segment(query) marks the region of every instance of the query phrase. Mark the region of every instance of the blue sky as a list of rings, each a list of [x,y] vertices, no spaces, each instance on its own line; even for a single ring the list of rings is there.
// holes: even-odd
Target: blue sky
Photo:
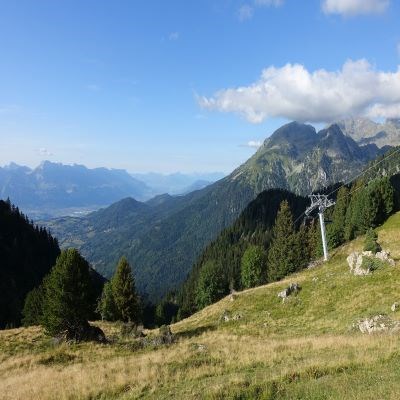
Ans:
[[[400,84],[400,2],[396,0],[266,0],[106,1],[0,0],[0,165],[13,161],[33,167],[44,159],[67,163],[81,163],[91,167],[101,166],[123,168],[133,172],[158,171],[166,173],[176,171],[230,171],[248,158],[256,149],[247,143],[262,141],[283,123],[294,118],[322,125],[343,115],[366,115],[377,118],[399,117],[400,101],[397,89]]]

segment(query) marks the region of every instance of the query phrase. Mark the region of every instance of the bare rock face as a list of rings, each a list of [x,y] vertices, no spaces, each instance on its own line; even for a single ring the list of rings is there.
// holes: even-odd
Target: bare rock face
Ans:
[[[283,301],[292,294],[299,292],[301,289],[300,285],[297,283],[292,283],[286,288],[282,291],[278,293],[278,297],[282,298]]]
[[[400,303],[398,302],[396,302],[392,304],[391,309],[392,312],[396,312],[400,307]]]
[[[380,260],[385,262],[394,267],[395,265],[395,261],[391,258],[389,257],[391,252],[383,250],[379,252],[378,251],[375,255],[375,258],[380,259]]]
[[[363,333],[367,333],[369,334],[383,332],[396,332],[400,330],[400,321],[395,321],[384,315],[380,314],[371,318],[367,318],[362,320],[359,320],[354,326],[359,329]]]
[[[363,251],[362,253],[356,252],[351,253],[347,258],[347,262],[349,266],[351,273],[357,276],[362,276],[370,274],[372,271],[370,264],[365,262],[366,259],[376,259],[386,263],[394,267],[396,262],[390,257],[390,252],[383,250],[374,254],[370,251]]]
[[[347,262],[350,268],[350,272],[355,275],[358,276],[362,276],[367,275],[371,272],[370,271],[369,269],[362,268],[363,260],[363,254],[361,254],[357,252],[352,252],[347,258]],[[368,253],[372,254],[373,253],[369,252]]]

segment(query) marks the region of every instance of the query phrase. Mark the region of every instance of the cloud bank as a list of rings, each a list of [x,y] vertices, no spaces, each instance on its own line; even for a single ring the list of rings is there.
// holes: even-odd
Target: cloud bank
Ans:
[[[379,14],[384,12],[388,8],[390,1],[388,0],[323,0],[322,7],[323,11],[327,14],[339,14],[345,16],[350,16],[370,14]]]
[[[198,97],[198,102],[203,109],[237,113],[252,123],[260,123],[268,118],[279,117],[306,122],[329,122],[349,116],[360,116],[394,118],[400,117],[400,65],[395,72],[378,71],[367,61],[363,59],[355,61],[348,60],[339,71],[329,71],[322,69],[310,72],[303,65],[290,63],[280,68],[272,66],[263,70],[261,77],[258,81],[248,86],[220,90],[211,97]]]

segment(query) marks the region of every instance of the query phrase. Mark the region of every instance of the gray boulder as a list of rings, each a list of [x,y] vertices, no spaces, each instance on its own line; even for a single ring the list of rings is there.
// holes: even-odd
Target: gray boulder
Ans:
[[[350,273],[357,276],[362,276],[367,275],[371,272],[369,268],[362,268],[364,253],[373,253],[369,252],[363,252],[363,253],[353,252],[347,258],[347,262],[350,268]]]
[[[383,250],[375,254],[370,251],[356,252],[351,253],[347,258],[347,262],[350,269],[350,273],[357,276],[364,276],[370,274],[372,271],[370,265],[372,263],[366,263],[365,260],[368,259],[370,260],[374,258],[386,263],[394,267],[396,262],[390,257],[390,252]]]
[[[400,321],[395,321],[384,315],[380,314],[370,318],[366,318],[358,321],[354,326],[359,329],[362,333],[366,333],[370,334],[382,332],[394,332],[400,330]]]
[[[291,295],[296,293],[300,291],[301,289],[300,285],[297,283],[292,283],[286,288],[282,291],[278,293],[278,297],[282,298],[283,301],[285,301],[285,299]]]
[[[394,267],[395,265],[395,261],[391,258],[390,257],[390,252],[388,251],[383,250],[379,252],[378,251],[375,255],[375,258],[379,259],[387,263],[391,266]]]

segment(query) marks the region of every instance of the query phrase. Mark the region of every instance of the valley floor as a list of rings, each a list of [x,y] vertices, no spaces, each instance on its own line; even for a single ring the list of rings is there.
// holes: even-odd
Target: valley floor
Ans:
[[[104,345],[90,343],[57,345],[37,327],[0,331],[0,399],[262,399],[400,399],[400,333],[363,334],[352,325],[360,319],[383,313],[395,320],[400,320],[400,311],[392,312],[391,305],[400,299],[400,267],[382,267],[369,276],[359,277],[350,275],[345,258],[351,251],[362,249],[361,238],[337,250],[325,265],[304,271],[279,282],[236,294],[233,299],[228,297],[171,327],[177,338],[176,344],[154,348],[138,349],[136,339],[121,338],[118,324],[98,323],[112,340],[112,344]],[[395,214],[379,231],[379,241],[384,249],[389,249],[398,264],[400,257],[400,214]],[[298,295],[283,303],[277,296],[278,292],[294,281],[303,287]],[[223,314],[230,321],[224,321]]]

